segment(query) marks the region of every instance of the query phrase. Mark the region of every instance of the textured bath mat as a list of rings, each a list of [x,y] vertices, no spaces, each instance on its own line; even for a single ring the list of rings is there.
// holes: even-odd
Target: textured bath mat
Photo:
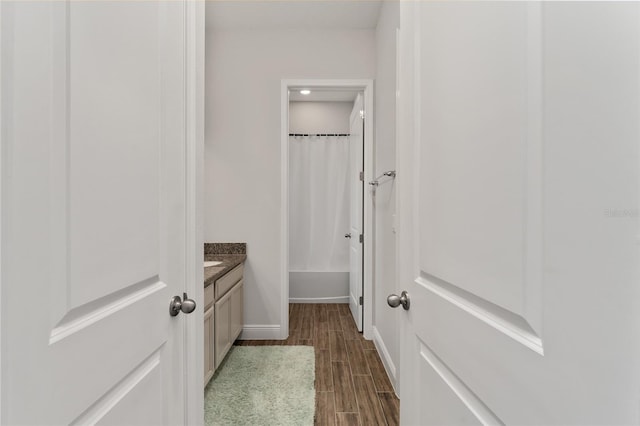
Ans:
[[[233,346],[231,350],[205,390],[205,425],[313,425],[314,420],[315,400],[314,382],[315,378],[315,361],[314,348],[310,346]]]

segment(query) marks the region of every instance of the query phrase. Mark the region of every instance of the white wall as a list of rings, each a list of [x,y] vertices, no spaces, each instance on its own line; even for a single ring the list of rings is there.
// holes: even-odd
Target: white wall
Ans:
[[[399,348],[399,311],[388,306],[386,302],[387,295],[400,292],[396,287],[396,242],[393,228],[396,203],[395,181],[386,181],[377,188],[375,200],[375,215],[376,219],[374,304],[373,311],[374,338],[394,386],[398,389],[396,380],[400,357]],[[400,16],[399,1],[385,1],[382,5],[376,33],[376,47],[377,67],[375,87],[375,114],[376,176],[386,171],[396,169],[395,117],[396,111],[396,30],[399,26]]]
[[[353,102],[322,102],[306,101],[304,102],[290,102],[289,107],[289,129],[291,133],[350,133],[349,124],[350,114],[353,108]]]
[[[354,79],[373,78],[375,67],[375,33],[371,30],[264,30],[257,31],[230,30],[226,31],[208,31],[206,43],[206,120],[205,143],[205,242],[248,242],[248,258],[245,270],[245,336],[278,338],[282,297],[281,292],[280,225],[281,205],[280,182],[280,93],[281,79],[308,78],[328,79],[333,78]]]

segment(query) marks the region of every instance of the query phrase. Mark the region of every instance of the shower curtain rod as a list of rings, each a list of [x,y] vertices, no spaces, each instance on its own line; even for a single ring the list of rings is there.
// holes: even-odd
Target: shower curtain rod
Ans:
[[[289,136],[349,136],[351,135],[346,133],[336,134],[307,134],[293,133],[289,133]]]

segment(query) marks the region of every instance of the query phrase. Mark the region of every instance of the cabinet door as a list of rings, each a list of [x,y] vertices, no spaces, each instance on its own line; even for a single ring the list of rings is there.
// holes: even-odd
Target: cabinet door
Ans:
[[[215,367],[217,368],[230,348],[232,343],[231,330],[230,326],[231,292],[228,292],[225,296],[215,303]]]
[[[214,360],[214,349],[213,345],[214,341],[214,306],[212,305],[204,312],[204,385],[206,386],[213,375],[215,367]]]
[[[231,325],[231,337],[233,342],[238,337],[242,330],[243,326],[243,281],[241,280],[235,287],[232,291],[231,298]]]

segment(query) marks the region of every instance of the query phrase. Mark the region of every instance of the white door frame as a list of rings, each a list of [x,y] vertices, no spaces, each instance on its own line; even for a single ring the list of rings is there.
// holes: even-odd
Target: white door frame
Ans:
[[[203,190],[204,174],[204,101],[205,75],[204,71],[205,55],[205,3],[200,1],[188,0],[185,4],[185,35],[184,40],[186,56],[185,73],[185,126],[186,154],[185,165],[186,197],[185,201],[186,219],[186,248],[185,259],[186,265],[185,290],[196,301],[200,308],[189,315],[185,315],[184,367],[185,379],[185,392],[183,396],[185,409],[185,425],[204,425],[204,381],[202,369],[204,362],[204,279],[203,273],[204,251],[204,208],[203,204],[204,194]]]
[[[183,42],[186,50],[185,67],[185,97],[184,126],[186,145],[185,171],[186,191],[185,207],[187,222],[185,264],[187,265],[184,286],[186,292],[197,301],[198,305],[204,307],[203,267],[203,182],[204,120],[204,49],[205,27],[205,7],[203,2],[191,0],[184,1],[185,31]],[[182,343],[185,355],[182,367],[185,378],[185,392],[183,396],[185,411],[184,424],[204,425],[204,404],[202,367],[204,354],[203,341],[203,308],[196,310],[193,314],[184,316],[185,337]],[[6,106],[0,101],[0,206],[4,206],[5,195],[3,178],[5,171],[6,143],[4,139],[6,123],[4,118],[12,112],[7,110]],[[12,284],[2,279],[4,260],[2,248],[5,244],[0,244],[0,361],[4,344],[4,326],[1,321],[2,317],[2,297],[7,286]],[[0,243],[4,234],[4,209],[0,209]],[[8,76],[0,72],[0,93]],[[1,388],[0,386],[0,419],[5,409],[2,405]],[[0,71],[4,69],[3,58],[0,53]],[[0,1],[0,20],[2,20],[3,5]],[[3,40],[0,31],[0,44],[11,42]],[[0,379],[5,371],[0,367]]]
[[[5,147],[6,141],[4,137],[6,125],[4,121],[6,112],[4,106],[2,92],[4,80],[3,76],[4,72],[3,57],[3,33],[0,29],[0,383],[2,383],[4,372],[2,368],[3,348],[5,347],[4,340],[5,335],[2,320],[4,287],[8,284],[3,279],[4,261],[3,245],[5,229],[5,204],[4,200],[5,194],[5,180],[3,179],[5,171]],[[2,389],[0,385],[0,419],[3,419],[3,407],[2,402],[4,399]],[[0,1],[0,22],[3,22],[3,5]]]
[[[281,248],[281,320],[280,337],[285,340],[289,334],[289,179],[289,88],[305,86],[309,88],[361,90],[363,92],[365,112],[364,165],[364,183],[374,180],[374,128],[373,124],[374,116],[373,107],[374,103],[372,79],[283,79],[281,83]],[[363,336],[370,340],[373,336],[372,330],[373,318],[373,282],[374,236],[373,205],[372,192],[365,183],[364,217],[363,228],[364,232],[363,269]]]

